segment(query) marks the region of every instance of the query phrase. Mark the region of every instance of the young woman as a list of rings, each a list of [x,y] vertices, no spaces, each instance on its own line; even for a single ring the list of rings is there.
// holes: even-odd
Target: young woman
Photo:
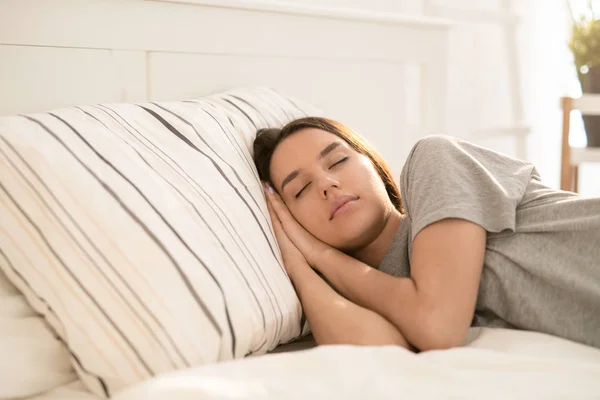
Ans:
[[[399,190],[383,160],[359,135],[340,123],[327,119],[310,117],[293,121],[281,129],[259,130],[254,144],[255,162],[266,189],[270,214],[287,272],[294,285],[318,344],[398,345],[417,350],[443,349],[462,345],[470,325],[533,330],[600,347],[600,198],[589,198],[543,186],[534,165],[446,136],[429,136],[414,145],[402,170]]]

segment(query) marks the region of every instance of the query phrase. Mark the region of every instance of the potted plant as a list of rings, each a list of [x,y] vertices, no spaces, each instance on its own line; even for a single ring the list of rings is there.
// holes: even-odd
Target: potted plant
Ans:
[[[600,93],[600,20],[595,12],[591,0],[588,3],[587,10],[579,16],[575,16],[571,7],[572,23],[571,40],[570,38],[569,47],[572,52],[574,57],[574,61],[583,93]],[[600,147],[600,116],[583,116],[583,120],[586,132],[588,145],[590,147]]]

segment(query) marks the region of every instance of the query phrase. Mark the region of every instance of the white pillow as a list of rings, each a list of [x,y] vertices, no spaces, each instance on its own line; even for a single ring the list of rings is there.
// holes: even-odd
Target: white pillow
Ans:
[[[38,394],[59,386],[76,379],[76,374],[70,362],[69,352],[64,343],[58,340],[40,315],[36,313],[23,296],[7,279],[4,273],[0,270],[0,352],[2,359],[0,363],[0,399],[9,399],[26,397]],[[0,260],[2,254],[0,248]]]
[[[65,108],[51,113],[0,118],[0,245],[6,257],[0,257],[0,268],[34,304],[69,347],[76,370],[93,393],[108,397],[118,390],[166,371],[247,356],[251,353],[262,353],[301,335],[302,311],[297,297],[285,273],[250,150],[256,128],[279,125],[308,113],[293,101],[266,88],[238,90],[195,101],[143,104],[119,104]]]
[[[224,111],[227,117],[248,149],[252,150],[257,129],[268,127],[281,127],[291,120],[307,116],[323,116],[323,111],[313,105],[302,100],[282,95],[270,88],[264,87],[255,87],[251,88],[241,88],[208,97],[209,103]]]

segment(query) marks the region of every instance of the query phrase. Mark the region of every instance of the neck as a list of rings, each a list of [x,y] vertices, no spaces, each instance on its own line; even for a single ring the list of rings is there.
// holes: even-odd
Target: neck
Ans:
[[[374,240],[366,246],[354,252],[351,256],[361,261],[374,268],[378,268],[387,253],[390,246],[399,227],[403,217],[401,213],[395,209],[393,209],[385,224],[384,228],[375,240]]]

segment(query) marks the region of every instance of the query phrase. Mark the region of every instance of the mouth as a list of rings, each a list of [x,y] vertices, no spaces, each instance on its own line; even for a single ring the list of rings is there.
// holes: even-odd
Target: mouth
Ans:
[[[358,196],[354,196],[346,195],[347,196],[342,196],[338,198],[331,204],[330,215],[329,221],[337,216],[352,208],[352,206],[359,198]]]

